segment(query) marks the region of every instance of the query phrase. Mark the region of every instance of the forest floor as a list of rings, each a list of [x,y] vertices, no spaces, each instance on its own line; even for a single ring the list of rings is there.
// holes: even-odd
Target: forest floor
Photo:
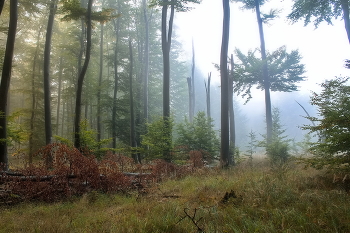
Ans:
[[[304,169],[303,166],[292,163],[278,169],[272,169],[267,162],[262,161],[253,165],[243,164],[228,170],[210,169],[200,169],[194,174],[178,179],[170,179],[154,185],[144,190],[135,190],[120,194],[107,194],[96,192],[91,192],[79,197],[73,197],[68,200],[53,203],[33,202],[26,202],[11,206],[0,206],[0,232],[97,232],[105,232],[138,233],[147,232],[151,233],[162,232],[173,233],[204,232],[311,232],[350,232],[350,196],[342,182],[335,182],[333,175],[311,169]]]

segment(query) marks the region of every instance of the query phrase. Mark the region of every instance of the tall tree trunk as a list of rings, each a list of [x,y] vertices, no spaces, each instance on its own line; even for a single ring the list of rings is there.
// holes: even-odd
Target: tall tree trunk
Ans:
[[[272,135],[272,109],[271,105],[270,88],[270,82],[268,72],[268,66],[267,62],[265,44],[263,26],[260,9],[259,0],[255,0],[256,12],[257,19],[258,23],[260,40],[261,46],[260,45],[261,51],[261,55],[263,63],[263,72],[264,88],[265,96],[266,116],[267,132],[266,137],[267,143],[268,145],[271,141]]]
[[[228,51],[229,35],[230,15],[230,11],[229,0],[223,0],[223,25],[222,40],[220,62],[221,88],[221,144],[220,159],[221,167],[225,168],[229,166],[229,122],[228,91],[228,72],[227,63]]]
[[[349,10],[349,1],[347,0],[341,0],[341,5],[343,13],[343,19],[345,24],[345,28],[346,30],[349,43],[350,43],[350,27]]]
[[[58,86],[57,103],[57,107],[56,124],[56,133],[58,136],[59,132],[59,128],[60,116],[61,98],[62,83],[63,65],[63,56],[61,56],[60,59],[59,69]],[[63,133],[62,131],[61,134]],[[63,116],[62,117],[63,119]]]
[[[51,90],[50,92],[51,87],[50,72],[51,45],[53,30],[54,19],[56,8],[56,0],[51,0],[50,7],[48,23],[47,27],[44,54],[44,69],[43,67],[44,75],[44,96],[45,128],[45,139],[46,145],[51,144],[52,136],[51,112]],[[48,155],[46,159],[46,165],[51,167],[52,161],[52,156]]]
[[[101,140],[101,93],[102,85],[103,67],[103,41],[104,25],[105,24],[101,23],[101,31],[100,35],[101,39],[100,44],[100,63],[99,78],[98,83],[97,102],[97,141],[100,142]]]
[[[189,96],[189,119],[191,123],[193,119],[193,115],[192,110],[193,109],[192,104],[193,104],[192,97],[193,96],[192,93],[193,88],[192,87],[192,79],[191,77],[187,77],[188,90]]]
[[[229,92],[229,99],[228,97],[229,103],[229,114],[230,134],[230,164],[234,165],[235,163],[234,157],[236,144],[235,122],[234,108],[233,103],[233,88],[234,68],[234,63],[233,56],[231,53],[231,71],[229,77],[229,86],[228,84]]]
[[[117,20],[113,20],[115,33],[116,41],[114,52],[114,86],[113,97],[112,116],[112,148],[116,149],[117,132],[116,121],[117,102],[118,82],[119,77],[118,76],[118,45],[119,39],[120,23],[120,19],[118,16]],[[118,8],[120,12],[120,1],[118,1]]]
[[[92,6],[93,0],[89,0],[88,5],[86,17],[87,31],[86,29],[87,34],[86,53],[84,64],[79,75],[78,80],[76,98],[75,110],[74,131],[74,145],[75,147],[80,149],[81,147],[80,127],[81,111],[81,104],[83,83],[88,66],[90,60],[91,50],[91,30],[92,32],[91,18]]]
[[[33,60],[32,72],[31,89],[32,93],[31,94],[32,103],[30,121],[30,130],[28,143],[29,145],[28,158],[28,162],[30,166],[32,163],[32,159],[34,152],[34,130],[36,106],[36,99],[35,82],[35,78],[37,71],[37,63],[39,51],[40,43],[40,37],[41,31],[44,27],[40,27],[37,37],[37,41],[36,48]]]
[[[191,99],[192,105],[191,103],[192,108],[191,111],[192,119],[190,116],[190,122],[193,122],[193,118],[195,114],[195,76],[194,78],[195,70],[195,56],[194,43],[192,38],[192,61],[191,78],[191,82],[192,92],[191,90],[192,95]]]
[[[165,124],[165,128],[170,129],[170,83],[170,55],[171,41],[172,31],[174,16],[175,11],[174,0],[163,0],[162,14],[161,33],[162,42],[163,64],[163,119]],[[167,162],[170,162],[170,151],[167,149],[163,152],[163,156]],[[170,13],[169,24],[167,28],[167,17],[168,7],[169,3],[171,8]],[[166,137],[171,138],[171,132],[169,131]],[[170,144],[165,147],[170,149]],[[171,143],[170,141],[169,139],[169,143]]]
[[[132,82],[133,76],[133,55],[132,48],[131,39],[129,39],[129,52],[130,58],[129,56],[130,62],[129,81],[129,91],[130,105],[129,103],[130,109],[130,145],[132,149],[132,156],[134,159],[135,163],[137,163],[138,162],[137,155],[134,151],[134,150],[137,145],[136,146],[135,122],[134,110],[133,91],[133,80]]]
[[[149,72],[149,20],[147,11],[147,7],[146,0],[143,0],[144,15],[145,31],[145,41],[144,60],[144,65],[143,84],[143,111],[144,115],[143,117],[145,121],[148,121],[149,114],[148,111],[148,92]]]
[[[17,26],[18,10],[18,0],[10,0],[10,17],[8,34],[7,39],[6,48],[3,65],[2,76],[0,86],[0,94],[1,98],[0,99],[0,169],[7,170],[8,168],[7,139],[7,118],[8,112],[7,107],[8,95],[10,84],[13,57]]]
[[[208,77],[207,84],[205,84],[206,92],[206,97],[207,113],[207,118],[210,119],[211,117],[211,110],[210,106],[211,108],[210,97],[210,91],[211,75],[211,71],[208,75]]]

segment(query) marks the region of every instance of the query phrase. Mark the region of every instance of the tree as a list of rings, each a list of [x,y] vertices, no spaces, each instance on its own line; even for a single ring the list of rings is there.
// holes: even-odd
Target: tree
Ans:
[[[263,19],[260,10],[260,5],[263,5],[265,2],[265,0],[234,0],[237,2],[241,2],[244,4],[244,8],[249,9],[251,9],[255,10],[258,24],[259,32],[260,44],[260,48],[262,64],[262,78],[264,86],[265,98],[265,106],[266,112],[265,110],[267,128],[266,126],[267,132],[267,141],[271,140],[272,134],[272,111],[271,107],[270,88],[270,81],[268,71],[268,66],[266,56],[265,40],[264,36],[263,25]],[[272,14],[271,15],[267,15],[264,19],[270,19],[274,17]]]
[[[57,6],[56,5],[56,0],[51,0],[51,2],[49,5],[49,15],[47,27],[46,36],[44,55],[44,93],[45,115],[45,131],[46,145],[50,144],[51,142],[52,135],[51,116],[51,94],[50,89],[51,85],[50,78],[50,66],[51,46],[52,34],[53,30],[54,18]],[[47,164],[49,167],[52,162],[52,158],[50,156],[46,159],[48,159]]]
[[[224,168],[230,166],[230,160],[229,155],[230,157],[229,138],[229,93],[228,88],[229,80],[229,75],[227,65],[229,35],[230,15],[230,11],[229,0],[223,0],[223,25],[222,40],[220,60],[221,89],[221,142],[220,161],[220,165]]]
[[[175,142],[175,146],[183,148],[184,152],[189,152],[192,150],[202,151],[204,155],[204,159],[209,160],[216,158],[219,150],[219,140],[216,133],[213,128],[213,120],[205,116],[206,113],[199,111],[191,123],[186,117],[184,122],[177,125],[176,130],[178,136]]]
[[[91,45],[92,23],[91,17],[92,11],[92,6],[93,0],[89,0],[86,15],[86,42],[87,40],[86,47],[86,52],[84,64],[79,75],[78,80],[76,96],[75,112],[74,127],[74,145],[77,149],[81,147],[80,140],[80,131],[81,109],[81,100],[83,84],[86,72],[89,64],[91,52]]]
[[[211,76],[211,72],[208,74],[207,83],[205,83],[206,95],[206,99],[207,113],[207,117],[210,118],[211,118],[211,111],[210,106],[211,108],[210,97],[210,90]]]
[[[301,56],[297,50],[292,50],[289,54],[284,45],[271,53],[267,50],[266,54],[266,60],[268,65],[268,69],[270,84],[270,90],[273,91],[286,92],[297,91],[298,89],[297,83],[306,79],[303,75],[305,71],[304,65],[300,63],[301,61]],[[247,97],[247,102],[251,97],[251,88],[255,86],[258,89],[264,90],[265,88],[264,81],[261,79],[262,75],[262,69],[263,63],[262,59],[255,56],[255,51],[250,50],[246,56],[241,50],[237,49],[234,51],[239,62],[235,64],[234,72],[235,78],[235,84],[234,88],[236,93],[242,94],[242,97]]]
[[[8,112],[7,108],[8,94],[10,84],[13,56],[14,50],[14,46],[16,35],[18,11],[17,13],[18,5],[18,0],[11,0],[10,5],[10,17],[8,34],[7,39],[5,55],[4,60],[1,80],[0,87],[0,97],[1,95],[0,102],[0,163],[2,169],[7,170],[8,168],[7,143],[7,119]]]
[[[287,162],[290,157],[291,156],[289,152],[290,148],[290,141],[284,133],[285,133],[286,129],[284,129],[280,119],[280,112],[278,108],[274,107],[273,109],[272,116],[273,120],[271,141],[267,144],[266,135],[263,135],[265,139],[259,143],[259,146],[265,147],[267,156],[269,159],[271,163],[271,165],[280,167],[281,166]]]
[[[314,26],[317,28],[320,23],[324,21],[328,23],[328,24],[332,24],[332,20],[337,18],[341,16],[344,21],[346,31],[349,43],[350,43],[350,29],[349,6],[349,0],[294,0],[294,5],[293,3],[292,12],[287,16],[292,22],[296,22],[300,20],[304,19],[304,26],[308,25],[312,21],[314,22]]]
[[[162,6],[161,34],[162,42],[163,64],[163,115],[165,123],[170,122],[166,118],[170,118],[170,55],[172,35],[173,25],[175,10],[180,11],[186,11],[190,9],[185,6],[189,3],[199,3],[201,0],[152,0],[150,6]],[[169,22],[167,24],[168,16],[168,12],[170,6]],[[164,153],[170,153],[165,151]],[[163,157],[168,157],[167,155]]]
[[[324,137],[319,138],[317,142],[311,144],[310,152],[314,155],[312,158],[303,159],[307,164],[313,167],[320,169],[325,167],[337,171],[341,171],[350,172],[350,91],[349,78],[343,78],[339,77],[332,80],[328,80],[320,85],[324,89],[319,93],[313,92],[311,98],[311,104],[317,107],[319,117],[305,117],[318,124],[314,125],[306,125],[302,128],[311,132],[317,132]]]

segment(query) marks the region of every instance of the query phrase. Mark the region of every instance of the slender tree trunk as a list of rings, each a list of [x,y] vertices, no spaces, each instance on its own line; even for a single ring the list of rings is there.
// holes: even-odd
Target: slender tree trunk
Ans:
[[[228,51],[229,35],[230,15],[230,11],[229,0],[223,0],[223,26],[222,41],[220,61],[221,88],[221,148],[220,159],[221,167],[225,168],[229,166],[229,125],[229,121],[228,90],[228,72],[227,63]]]
[[[75,111],[74,132],[74,145],[75,147],[80,149],[81,147],[80,134],[80,130],[81,108],[81,104],[83,83],[88,66],[90,60],[91,50],[91,32],[92,34],[91,18],[92,6],[93,0],[89,0],[88,5],[86,17],[87,31],[86,29],[87,34],[86,55],[85,59],[84,64],[79,75],[78,80],[76,98]]]
[[[272,109],[271,105],[270,88],[270,82],[268,72],[268,67],[266,55],[265,43],[263,27],[263,24],[261,16],[260,9],[259,0],[255,0],[256,10],[257,19],[258,23],[260,40],[261,46],[260,45],[261,51],[261,55],[263,63],[263,77],[264,83],[265,99],[266,113],[267,135],[266,133],[267,144],[269,144],[271,140],[272,136]]]
[[[143,0],[144,15],[145,29],[145,41],[144,60],[144,65],[143,84],[143,111],[144,115],[143,117],[145,121],[148,121],[148,104],[149,106],[148,99],[148,92],[149,72],[149,20],[147,10],[146,0]]]
[[[191,111],[192,119],[189,120],[192,122],[193,122],[193,118],[195,114],[195,75],[195,56],[194,43],[192,38],[192,63],[191,76],[191,80],[192,92],[191,90],[192,96],[191,100],[192,102],[192,107]]]
[[[51,87],[50,72],[51,45],[53,30],[54,19],[56,8],[56,0],[51,0],[50,6],[50,10],[47,28],[46,35],[45,47],[44,52],[44,69],[43,67],[44,75],[44,96],[45,128],[45,139],[46,145],[51,144],[52,139],[52,135],[51,112],[51,90],[50,92]],[[48,167],[52,167],[52,157],[50,153],[46,159],[46,164]]]
[[[133,76],[133,55],[132,48],[131,39],[129,39],[129,52],[130,58],[129,56],[130,62],[129,81],[129,85],[130,109],[130,145],[132,149],[132,156],[134,159],[135,163],[137,163],[138,162],[137,155],[138,154],[134,153],[134,150],[137,145],[136,146],[135,131],[135,121],[134,110],[133,91],[133,80],[132,82]]]
[[[172,31],[174,16],[175,11],[174,0],[169,1],[167,0],[163,0],[162,15],[162,20],[161,33],[162,41],[163,63],[163,119],[165,124],[165,128],[169,129],[171,127],[167,124],[170,124],[170,55],[171,41]],[[170,162],[170,153],[169,149],[166,149],[163,154],[163,156],[167,162]],[[168,7],[169,3],[171,8],[170,13],[168,29],[167,26],[167,17]],[[171,132],[169,131],[166,137],[171,138]],[[170,145],[167,145],[166,148],[170,148]],[[170,141],[169,139],[169,143],[171,143]]]
[[[120,22],[120,18],[117,18],[117,20],[114,20],[114,26],[116,41],[114,53],[114,86],[113,97],[112,116],[112,148],[116,149],[117,129],[116,120],[117,102],[118,82],[119,77],[118,76],[118,46],[119,38]],[[118,8],[120,11],[120,3],[118,0]]]
[[[10,16],[9,27],[6,46],[5,56],[4,58],[2,74],[0,86],[0,97],[1,95],[0,102],[0,169],[7,170],[8,168],[7,139],[7,121],[8,109],[7,107],[8,95],[10,84],[13,57],[17,26],[18,10],[18,0],[10,0]]]
[[[30,130],[28,142],[29,146],[28,157],[28,161],[29,165],[32,164],[32,158],[34,151],[34,128],[36,105],[36,99],[35,82],[35,78],[37,71],[37,63],[39,51],[40,41],[41,29],[42,31],[43,27],[40,27],[37,37],[37,41],[36,48],[34,55],[33,60],[31,83],[31,91],[32,91],[31,95],[32,103],[30,121]]]
[[[60,116],[61,98],[62,83],[63,65],[63,58],[61,55],[60,60],[59,69],[58,86],[57,103],[57,107],[56,124],[56,134],[59,135],[59,128]],[[63,133],[62,131],[61,133]],[[62,117],[63,119],[63,116]]]
[[[208,75],[208,77],[207,84],[205,84],[206,92],[206,96],[207,112],[207,116],[209,120],[211,117],[211,111],[210,106],[211,108],[210,97],[210,91],[211,75],[211,71]]]
[[[192,87],[192,79],[191,77],[187,77],[188,90],[189,96],[189,119],[191,123],[193,120],[193,116],[192,109],[193,109],[192,105],[193,103],[192,98],[193,94],[192,93],[193,88]]]
[[[347,0],[341,0],[341,5],[343,12],[343,19],[345,24],[345,28],[346,30],[349,43],[350,43],[350,27],[349,10],[349,1]]]
[[[1,15],[3,8],[5,0],[0,0],[0,15]]]
[[[229,92],[229,99],[228,97],[229,103],[229,110],[230,138],[230,164],[234,165],[235,163],[234,157],[236,144],[235,122],[234,108],[233,103],[233,87],[234,63],[233,56],[231,53],[231,71],[229,77],[229,86],[228,84]]]
[[[105,24],[101,23],[101,31],[100,35],[101,39],[100,44],[100,63],[99,78],[98,83],[97,102],[97,141],[100,142],[101,140],[101,93],[102,85],[103,67],[103,41],[104,25]]]

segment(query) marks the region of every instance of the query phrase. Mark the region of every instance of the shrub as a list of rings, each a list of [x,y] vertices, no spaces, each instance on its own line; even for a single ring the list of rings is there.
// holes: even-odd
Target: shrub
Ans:
[[[350,87],[347,83],[350,78],[337,78],[320,84],[323,89],[320,94],[314,92],[311,98],[311,104],[317,106],[319,117],[306,117],[314,122],[319,123],[314,125],[307,125],[302,128],[319,134],[318,142],[312,144],[310,150],[314,157],[304,159],[304,162],[311,166],[319,169],[326,167],[333,170],[340,171],[350,172]]]

